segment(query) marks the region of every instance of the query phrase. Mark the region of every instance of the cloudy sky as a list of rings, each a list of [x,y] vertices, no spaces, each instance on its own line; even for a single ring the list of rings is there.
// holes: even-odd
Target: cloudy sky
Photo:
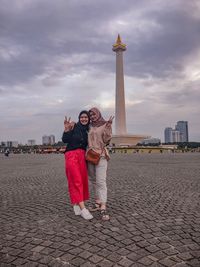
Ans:
[[[124,65],[127,123],[128,132],[134,134],[146,134],[163,139],[163,132],[165,127],[174,127],[178,120],[187,120],[189,124],[189,137],[191,141],[200,141],[200,11],[200,0],[126,0],[120,1],[108,0],[0,0],[0,141],[16,140],[25,144],[28,139],[36,139],[37,143],[41,143],[42,134],[54,134],[59,141],[63,130],[63,120],[65,115],[70,116],[76,121],[80,110],[96,106],[100,108],[105,118],[114,114],[115,94],[115,54],[112,50],[112,46],[119,32],[123,42],[127,44],[127,50],[124,54]]]

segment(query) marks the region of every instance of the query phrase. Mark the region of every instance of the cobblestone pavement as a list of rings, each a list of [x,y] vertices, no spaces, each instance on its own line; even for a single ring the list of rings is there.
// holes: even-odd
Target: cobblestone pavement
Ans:
[[[0,154],[0,266],[41,266],[75,266],[90,267],[94,266],[105,267],[114,266],[137,267],[150,266],[155,267],[164,266],[173,266],[180,267],[193,266],[200,267],[200,154],[186,154],[113,154],[109,163],[108,178],[108,187],[109,203],[108,207],[111,217],[110,222],[101,222],[98,212],[94,214],[95,218],[90,222],[84,220],[80,217],[74,215],[70,206],[64,169],[64,160],[63,155],[11,155],[7,158]]]

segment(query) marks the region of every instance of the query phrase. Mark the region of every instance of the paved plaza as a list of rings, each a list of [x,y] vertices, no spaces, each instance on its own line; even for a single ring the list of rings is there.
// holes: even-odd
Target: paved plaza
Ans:
[[[94,213],[94,219],[90,222],[84,220],[80,217],[74,215],[70,206],[64,169],[64,158],[62,154],[39,155],[33,154],[15,155],[11,154],[9,158],[0,155],[0,267],[23,266],[56,266],[108,267],[112,266],[139,267],[148,266],[157,267],[161,266],[178,267],[194,266],[200,267],[200,153],[169,154],[113,154],[109,163],[108,176],[108,194],[109,198],[108,209],[112,219],[106,223],[101,221],[98,212]]]

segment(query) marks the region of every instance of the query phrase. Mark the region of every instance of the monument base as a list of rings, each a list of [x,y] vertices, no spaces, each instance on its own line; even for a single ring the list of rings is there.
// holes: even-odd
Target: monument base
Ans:
[[[136,145],[136,144],[141,142],[144,139],[150,138],[150,136],[142,135],[131,135],[128,134],[124,135],[113,135],[111,140],[110,144],[116,146],[129,146]]]

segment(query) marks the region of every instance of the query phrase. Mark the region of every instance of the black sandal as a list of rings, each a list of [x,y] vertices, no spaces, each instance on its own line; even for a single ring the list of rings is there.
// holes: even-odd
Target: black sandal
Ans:
[[[107,221],[110,220],[110,216],[109,215],[105,209],[103,209],[100,211],[101,217],[101,218],[103,221]]]
[[[89,211],[93,212],[91,211],[96,211],[100,210],[101,206],[101,204],[99,203],[95,203],[87,209],[89,209]]]

